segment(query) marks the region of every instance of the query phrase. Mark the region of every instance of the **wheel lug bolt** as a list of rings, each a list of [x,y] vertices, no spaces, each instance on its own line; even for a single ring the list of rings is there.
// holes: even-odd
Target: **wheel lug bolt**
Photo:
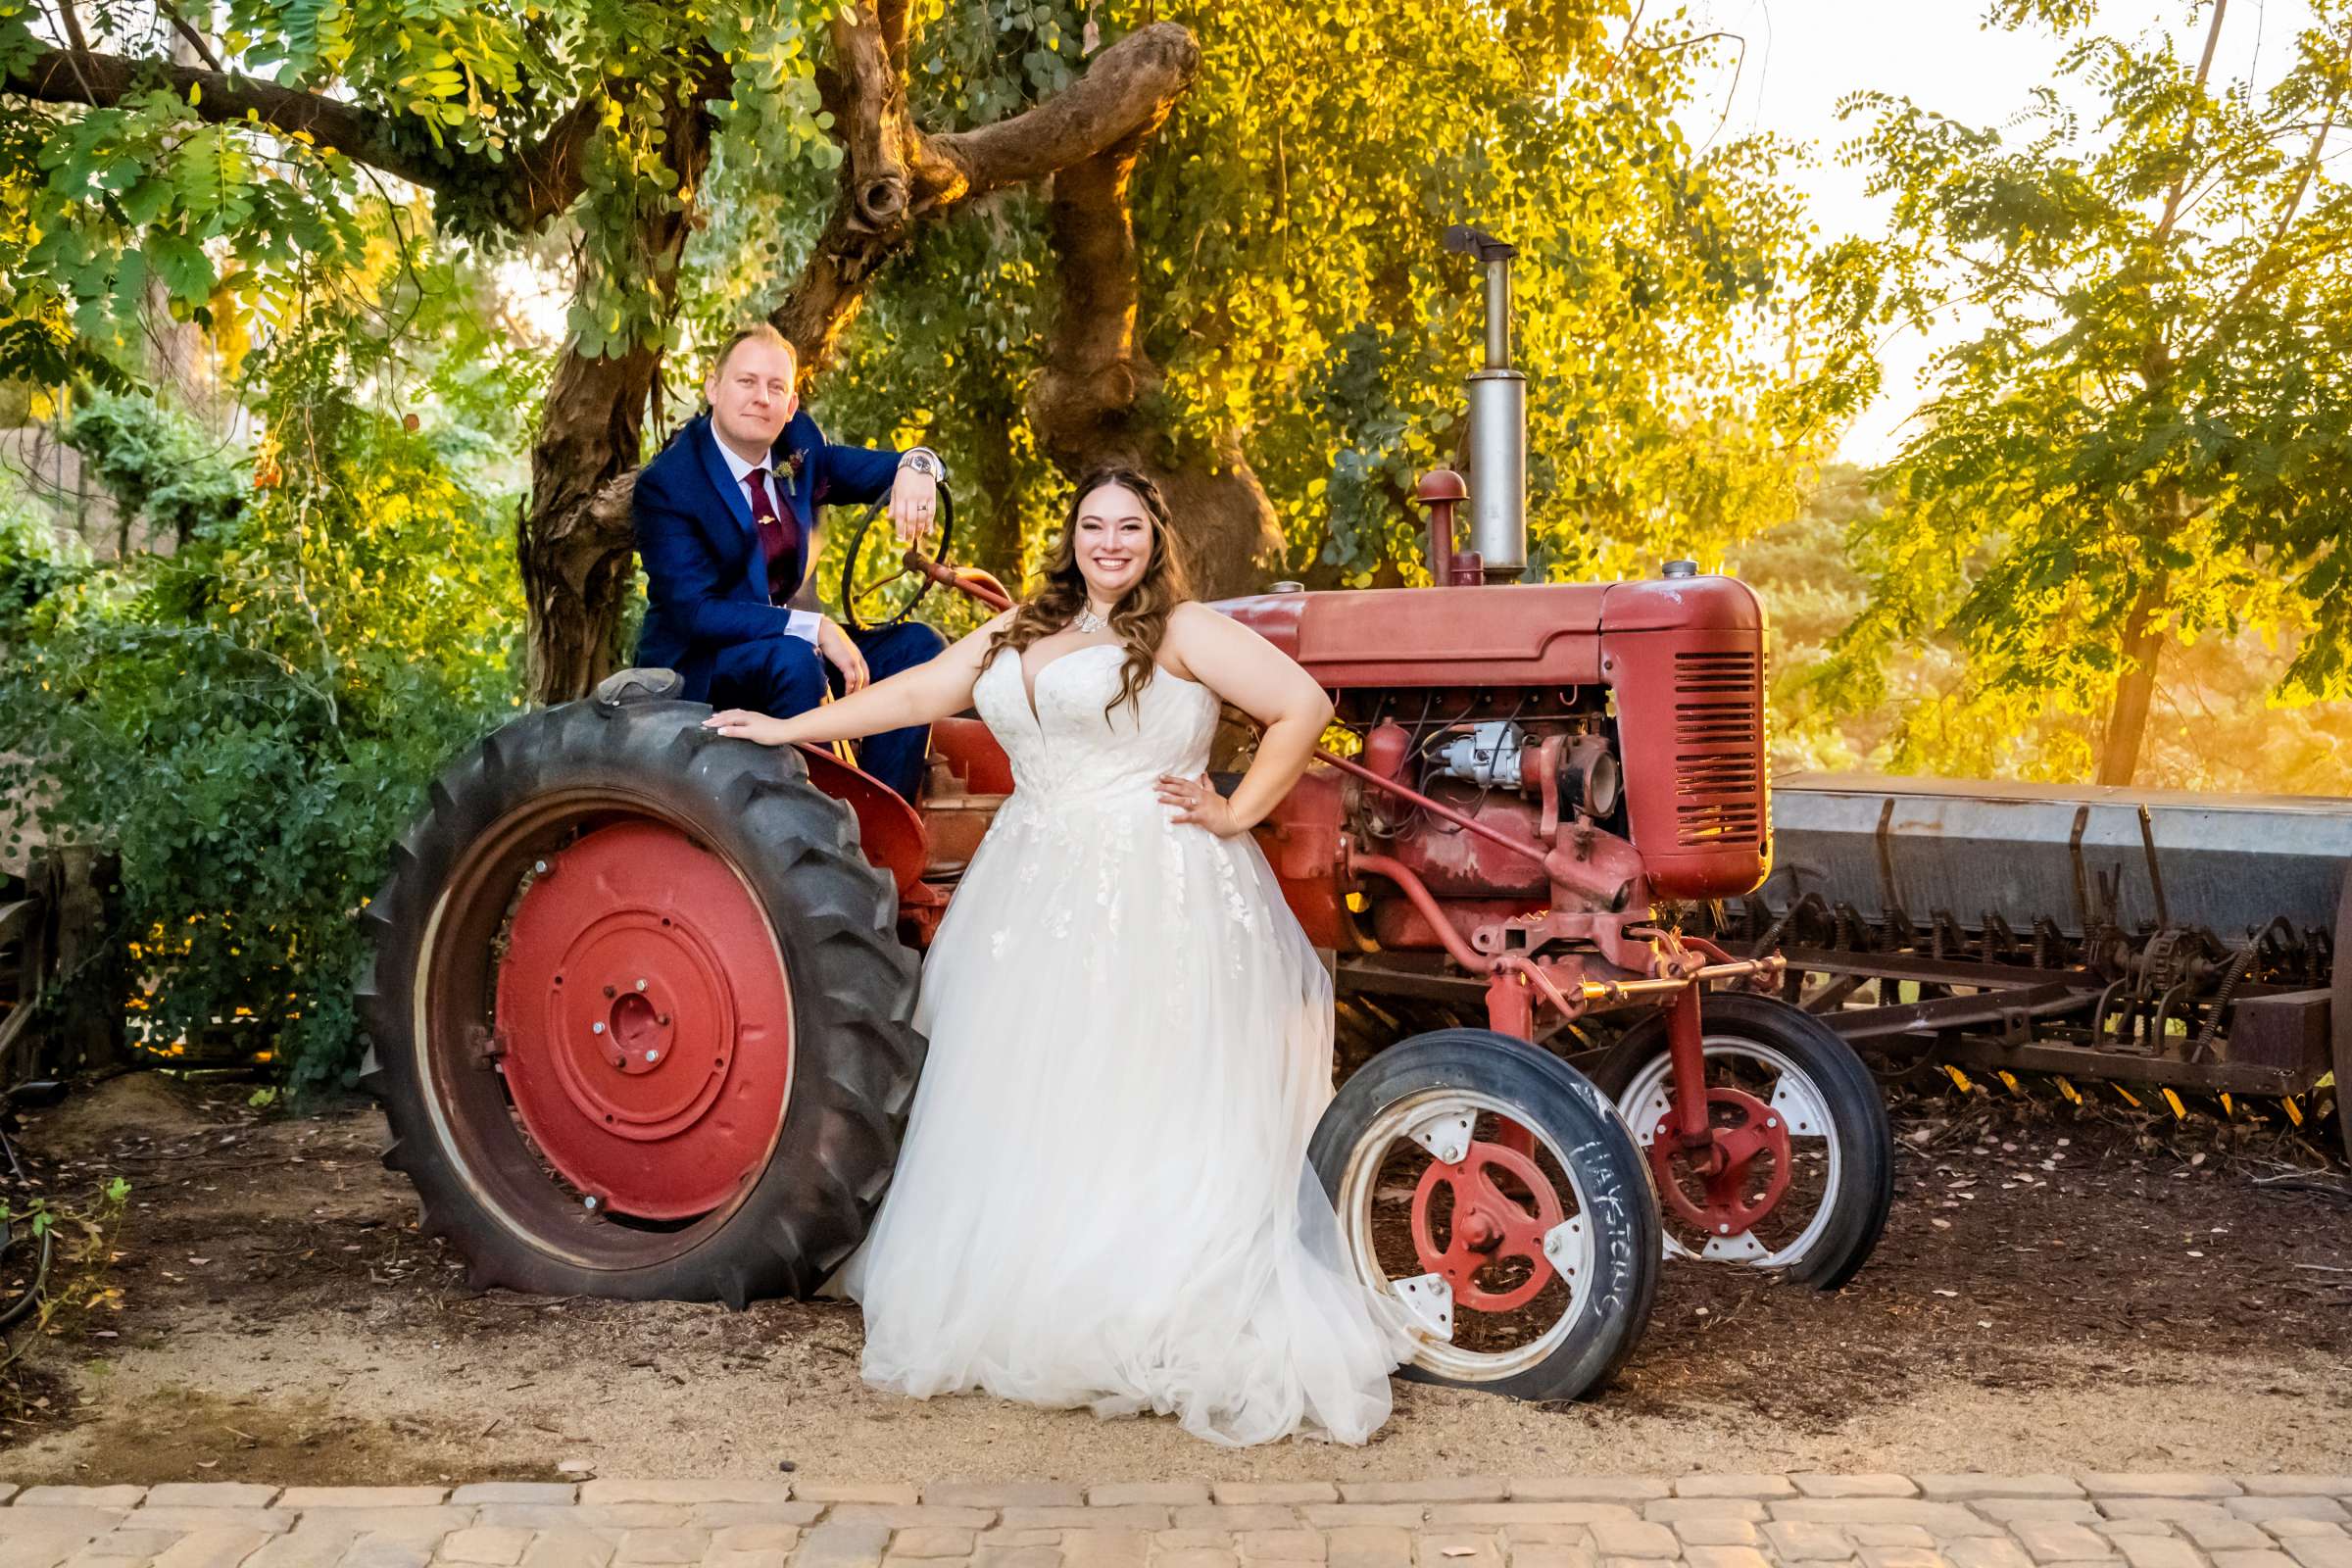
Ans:
[[[604,1033],[606,1029],[605,1023],[601,1021],[596,1021],[592,1023],[592,1032],[600,1035]]]
[[[658,1060],[661,1053],[657,1050],[650,1050],[646,1052],[646,1060],[650,1063]]]
[[[599,1199],[593,1195],[583,1197],[583,1205],[586,1210],[593,1212],[600,1206]]]
[[[661,1026],[668,1026],[671,1020],[669,1014],[663,1013],[658,1015],[657,1023]]]
[[[648,988],[648,983],[646,979],[641,978],[636,981],[635,988],[640,993],[645,992]]]

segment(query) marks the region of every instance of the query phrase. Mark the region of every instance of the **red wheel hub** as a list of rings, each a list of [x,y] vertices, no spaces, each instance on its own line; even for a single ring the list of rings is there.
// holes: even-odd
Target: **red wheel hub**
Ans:
[[[1647,1152],[1662,1203],[1686,1221],[1714,1237],[1741,1235],[1768,1214],[1786,1194],[1791,1178],[1790,1144],[1785,1119],[1757,1097],[1728,1086],[1708,1089],[1711,1124],[1708,1142],[1695,1151],[1683,1148],[1676,1109],[1670,1102],[1653,1131]],[[1690,1160],[1706,1194],[1703,1203],[1690,1194],[1676,1167],[1679,1160]],[[1772,1156],[1771,1172],[1761,1193],[1750,1196],[1750,1170],[1762,1153]]]
[[[1458,1164],[1430,1163],[1415,1192],[1411,1214],[1413,1240],[1422,1268],[1446,1278],[1457,1306],[1494,1313],[1510,1311],[1532,1300],[1554,1273],[1543,1250],[1544,1238],[1563,1221],[1564,1211],[1556,1193],[1530,1156],[1499,1143],[1472,1142]],[[1491,1290],[1478,1277],[1492,1265],[1511,1257],[1525,1257],[1531,1263],[1528,1278],[1514,1286]],[[1432,1200],[1442,1187],[1450,1191],[1451,1204],[1448,1243],[1442,1251],[1436,1245]],[[1500,1190],[1491,1172],[1504,1170],[1527,1189],[1533,1211]]]
[[[739,877],[719,858],[664,824],[633,821],[592,831],[547,861],[518,904],[499,975],[496,1009],[507,1085],[527,1132],[564,1180],[614,1212],[655,1220],[689,1219],[722,1206],[765,1165],[781,1121],[791,1074],[791,1009],[787,974],[761,910]]]

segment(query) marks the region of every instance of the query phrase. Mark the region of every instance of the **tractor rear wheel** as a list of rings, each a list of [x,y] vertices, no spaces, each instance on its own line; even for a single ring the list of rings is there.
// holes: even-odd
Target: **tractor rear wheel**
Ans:
[[[895,886],[860,855],[851,811],[810,785],[799,753],[723,739],[702,728],[704,705],[639,700],[576,702],[530,714],[487,737],[435,782],[428,808],[396,850],[392,876],[368,910],[375,956],[359,1001],[372,1042],[365,1081],[383,1100],[395,1141],[384,1161],[415,1181],[426,1231],[447,1236],[468,1261],[472,1284],[565,1295],[726,1300],[812,1292],[862,1237],[894,1166],[924,1046],[912,1026],[917,961],[895,938]]]
[[[1576,1398],[1602,1388],[1630,1355],[1650,1315],[1660,1268],[1659,1223],[1640,1152],[1610,1102],[1578,1071],[1521,1040],[1486,1029],[1449,1028],[1415,1037],[1383,1051],[1347,1080],[1322,1117],[1310,1145],[1310,1161],[1333,1202],[1348,1258],[1365,1286],[1399,1302],[1412,1322],[1419,1348],[1403,1377],[1535,1399]]]
[[[1704,997],[1700,1016],[1715,1148],[1731,1156],[1704,1172],[1673,1144],[1674,1093],[1663,1011],[1631,1029],[1592,1070],[1593,1081],[1614,1099],[1650,1161],[1665,1222],[1665,1254],[1745,1264],[1828,1291],[1841,1286],[1858,1271],[1876,1247],[1891,1205],[1893,1153],[1889,1127],[1876,1080],[1853,1049],[1817,1017],[1773,997],[1718,991]]]

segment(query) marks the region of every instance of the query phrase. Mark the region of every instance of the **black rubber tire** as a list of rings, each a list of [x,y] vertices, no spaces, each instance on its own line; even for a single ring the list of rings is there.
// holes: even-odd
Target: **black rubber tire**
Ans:
[[[1310,1140],[1309,1159],[1327,1195],[1338,1205],[1350,1153],[1385,1108],[1426,1090],[1450,1089],[1476,1091],[1513,1107],[1513,1118],[1536,1131],[1566,1160],[1591,1201],[1586,1213],[1620,1234],[1596,1234],[1597,1253],[1606,1270],[1605,1292],[1556,1348],[1536,1365],[1507,1377],[1479,1381],[1439,1374],[1415,1362],[1398,1370],[1409,1380],[1541,1400],[1579,1398],[1597,1393],[1614,1378],[1639,1342],[1651,1315],[1660,1272],[1662,1242],[1653,1194],[1640,1149],[1612,1104],[1583,1074],[1514,1036],[1478,1028],[1447,1028],[1409,1038],[1380,1053],[1343,1084]]]
[[[1822,1020],[1777,998],[1742,992],[1709,992],[1702,1005],[1703,1034],[1735,1036],[1773,1047],[1797,1064],[1819,1091],[1826,1105],[1842,1167],[1839,1210],[1811,1247],[1776,1273],[1825,1291],[1842,1287],[1865,1264],[1878,1244],[1891,1206],[1894,1157],[1890,1131],[1878,1082],[1855,1051]],[[1667,1051],[1666,1017],[1660,1010],[1628,1031],[1592,1070],[1594,1083],[1630,1115],[1624,1101],[1638,1074]]]
[[[382,1099],[395,1140],[383,1159],[416,1183],[427,1231],[447,1237],[468,1261],[473,1286],[629,1298],[720,1299],[738,1308],[754,1298],[809,1295],[861,1240],[892,1175],[926,1044],[912,1026],[919,960],[897,940],[894,881],[863,858],[851,810],[810,784],[799,753],[721,738],[700,726],[710,707],[673,701],[577,702],[534,712],[495,732],[451,765],[433,786],[429,808],[397,847],[392,874],[367,912],[375,954],[358,1001],[371,1044],[362,1083]],[[558,1253],[477,1192],[424,1102],[431,1082],[421,1053],[454,1045],[416,1038],[416,988],[426,934],[447,882],[475,839],[530,802],[554,791],[610,793],[616,802],[649,802],[738,870],[778,936],[791,985],[795,1064],[781,1128],[767,1163],[733,1211],[693,1223],[710,1234],[684,1240],[682,1252],[639,1266],[587,1266]]]

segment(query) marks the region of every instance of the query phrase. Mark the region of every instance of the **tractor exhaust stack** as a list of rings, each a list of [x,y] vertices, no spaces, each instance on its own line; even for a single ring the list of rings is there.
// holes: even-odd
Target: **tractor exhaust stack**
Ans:
[[[1470,547],[1480,558],[1487,582],[1517,581],[1527,565],[1526,482],[1526,376],[1511,366],[1511,263],[1516,247],[1475,228],[1456,224],[1446,229],[1446,249],[1478,257],[1485,269],[1485,365],[1466,380],[1469,411]]]

